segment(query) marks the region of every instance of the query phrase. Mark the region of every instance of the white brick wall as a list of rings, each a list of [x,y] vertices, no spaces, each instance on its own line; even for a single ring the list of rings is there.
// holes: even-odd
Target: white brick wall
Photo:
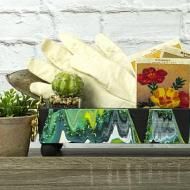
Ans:
[[[163,41],[179,37],[186,45],[190,50],[190,0],[18,0],[0,0],[0,86],[0,91],[4,90],[10,87],[5,80],[5,73],[26,67],[25,63],[29,57],[41,55],[40,48],[40,43],[44,37],[56,38],[59,33],[63,31],[69,32],[73,32],[77,34],[87,41],[92,41],[96,33],[103,32],[107,34],[123,48],[127,54],[130,54],[143,49],[148,48]]]
[[[100,32],[100,14],[94,13],[75,13],[61,12],[55,14],[55,26],[57,35],[62,32],[62,31],[75,33],[82,37],[83,39],[88,40],[92,40],[96,34]]]
[[[169,39],[177,37],[180,35],[181,21],[182,12],[171,12],[153,11],[149,12],[145,11],[145,12],[141,11],[143,12],[122,12],[118,14],[117,13],[109,14],[104,14],[102,18],[103,18],[102,24],[103,26],[103,31],[109,35],[112,39],[117,40],[123,40],[127,41],[128,38],[149,39]]]

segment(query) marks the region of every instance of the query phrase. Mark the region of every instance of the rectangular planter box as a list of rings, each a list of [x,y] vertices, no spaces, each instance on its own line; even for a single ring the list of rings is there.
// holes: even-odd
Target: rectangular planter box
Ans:
[[[49,143],[89,143],[126,144],[187,144],[189,141],[190,109],[139,109],[141,108],[133,109],[83,109],[79,108],[69,109],[56,109],[40,108],[39,113],[39,127],[40,141],[42,144]]]

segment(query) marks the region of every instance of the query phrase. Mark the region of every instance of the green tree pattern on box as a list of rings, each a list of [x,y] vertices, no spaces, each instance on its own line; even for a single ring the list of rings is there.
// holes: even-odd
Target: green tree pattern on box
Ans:
[[[172,110],[173,109],[165,109],[161,110],[155,109],[151,109],[153,110],[149,110],[149,115],[148,119],[147,130],[145,139],[145,143],[154,143],[171,144],[175,144],[184,143],[183,139],[181,135],[176,121],[175,116]]]
[[[61,109],[54,112],[53,109],[49,109],[48,116],[44,128],[43,132],[40,138],[41,143],[56,143],[60,141],[61,135],[63,131],[65,137],[62,142],[91,143],[101,143],[105,142],[110,143],[132,143],[130,144],[140,143],[134,124],[130,115],[128,109]]]

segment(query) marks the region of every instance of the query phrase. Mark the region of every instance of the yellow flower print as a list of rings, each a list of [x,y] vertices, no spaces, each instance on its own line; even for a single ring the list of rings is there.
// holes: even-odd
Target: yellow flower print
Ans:
[[[179,92],[176,90],[172,88],[157,88],[157,89],[153,91],[153,95],[150,98],[150,99],[155,105],[160,107],[161,108],[172,108],[179,107],[180,103]]]

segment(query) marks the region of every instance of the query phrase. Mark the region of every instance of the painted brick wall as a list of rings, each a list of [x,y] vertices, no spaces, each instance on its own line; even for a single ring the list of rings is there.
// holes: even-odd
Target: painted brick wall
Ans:
[[[26,68],[25,64],[28,58],[42,55],[39,49],[40,43],[44,37],[55,39],[60,32],[72,32],[77,34],[83,39],[91,42],[97,33],[102,32],[106,34],[123,48],[127,55],[152,46],[164,41],[174,38],[180,38],[190,50],[190,0],[18,0],[0,0],[0,91],[4,90],[10,87],[5,79],[6,73],[19,69]]]

